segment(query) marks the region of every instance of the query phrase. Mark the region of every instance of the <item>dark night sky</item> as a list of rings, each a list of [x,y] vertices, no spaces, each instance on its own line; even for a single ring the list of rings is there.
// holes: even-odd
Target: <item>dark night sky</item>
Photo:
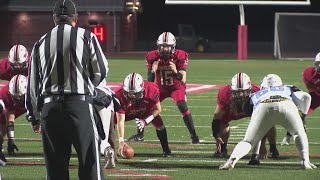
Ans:
[[[237,26],[240,20],[238,6],[232,6],[228,5],[224,6],[220,5],[165,5],[164,0],[141,0],[143,12],[138,15],[138,39],[141,40],[155,41],[160,33],[164,31],[170,31],[174,33],[177,32],[177,24],[190,24],[194,26],[197,33],[210,39],[216,41],[235,41],[237,36]],[[273,41],[274,23],[274,16],[275,12],[320,12],[320,5],[319,0],[311,0],[312,6],[245,6],[246,20],[246,24],[248,25],[249,41]],[[317,4],[313,3],[317,1]]]

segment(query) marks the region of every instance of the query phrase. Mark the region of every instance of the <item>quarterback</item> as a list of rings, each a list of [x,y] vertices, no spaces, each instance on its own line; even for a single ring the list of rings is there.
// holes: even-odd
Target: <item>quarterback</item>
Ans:
[[[160,92],[160,102],[169,97],[172,98],[179,110],[186,126],[190,134],[192,144],[199,144],[199,139],[196,133],[191,113],[187,105],[186,90],[186,84],[187,74],[186,70],[188,65],[188,55],[184,50],[175,49],[176,43],[176,38],[172,33],[168,32],[164,32],[158,37],[157,44],[158,49],[151,51],[147,53],[145,58],[148,71],[148,81],[153,82],[155,81],[159,88]],[[143,139],[143,133],[138,133],[130,138],[129,140],[136,140]]]

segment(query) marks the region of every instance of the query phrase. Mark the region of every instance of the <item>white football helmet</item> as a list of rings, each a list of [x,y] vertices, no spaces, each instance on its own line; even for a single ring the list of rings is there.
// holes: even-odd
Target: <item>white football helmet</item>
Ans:
[[[320,52],[316,55],[315,59],[315,63],[314,61],[316,69],[316,70],[319,74],[320,72]]]
[[[17,44],[12,47],[9,52],[8,58],[12,69],[17,70],[18,70],[22,69],[27,68],[28,55],[28,51],[27,50],[23,45]]]
[[[249,96],[251,91],[252,86],[250,78],[247,74],[243,73],[237,73],[231,80],[230,89],[231,87],[232,95],[235,101],[242,102],[246,100]]]
[[[16,101],[23,102],[24,100],[25,95],[27,87],[27,77],[23,75],[16,75],[10,80],[9,85],[9,93],[13,100]]]
[[[170,32],[163,32],[158,38],[157,43],[158,51],[160,56],[164,58],[164,60],[168,60],[170,56],[174,54],[175,50],[176,43],[176,39],[174,35]]]
[[[282,85],[282,81],[280,77],[278,75],[274,74],[269,74],[265,76],[261,82],[260,89],[270,88],[268,87],[272,86],[280,86]]]
[[[143,98],[144,88],[144,81],[141,75],[137,73],[131,73],[124,79],[123,86],[123,92],[125,97],[130,100],[138,100],[142,98]]]

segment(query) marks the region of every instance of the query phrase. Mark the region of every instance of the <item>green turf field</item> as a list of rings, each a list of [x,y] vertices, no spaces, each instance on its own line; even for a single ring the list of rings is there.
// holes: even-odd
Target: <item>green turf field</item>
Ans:
[[[192,145],[187,130],[177,109],[171,99],[164,100],[162,104],[163,110],[162,115],[167,129],[169,142],[173,155],[169,158],[161,157],[162,151],[156,137],[155,129],[151,126],[145,129],[145,142],[129,143],[135,150],[135,157],[130,160],[121,159],[114,170],[105,170],[105,179],[190,179],[194,180],[203,179],[238,179],[257,179],[262,180],[266,179],[297,180],[305,179],[312,180],[320,179],[320,169],[308,171],[301,170],[298,163],[300,159],[294,145],[286,146],[280,146],[281,141],[285,134],[285,129],[277,127],[278,135],[277,139],[280,156],[279,160],[262,160],[260,166],[247,166],[248,157],[241,160],[232,171],[224,171],[218,170],[219,165],[223,164],[226,159],[220,158],[211,158],[215,148],[211,134],[211,124],[213,109],[216,105],[215,100],[218,90],[211,90],[201,93],[188,95],[188,104],[193,116],[197,132],[202,143],[198,145]],[[189,62],[188,75],[188,83],[209,84],[229,84],[232,76],[241,71],[246,73],[250,76],[253,83],[259,84],[263,76],[269,73],[279,74],[285,84],[293,84],[306,90],[301,79],[301,74],[304,68],[313,65],[313,61],[294,61],[260,60],[237,61],[233,60],[200,60],[191,58]],[[45,169],[41,143],[39,134],[34,134],[23,116],[16,121],[15,131],[16,143],[20,151],[13,157],[7,156],[8,161],[8,165],[0,168],[1,179],[33,179],[45,179]],[[123,60],[109,59],[110,68],[108,82],[121,82],[126,75],[132,72],[138,72],[146,78],[145,60]],[[320,167],[320,121],[318,120],[320,113],[320,108],[307,118],[311,161]],[[230,140],[229,149],[229,155],[236,143],[240,141],[244,134],[248,123],[248,119],[233,121]],[[72,179],[77,179],[77,162],[74,155],[71,160],[70,175]],[[135,132],[135,123],[132,121],[126,124],[126,139]],[[4,153],[7,154],[5,141],[4,146]]]

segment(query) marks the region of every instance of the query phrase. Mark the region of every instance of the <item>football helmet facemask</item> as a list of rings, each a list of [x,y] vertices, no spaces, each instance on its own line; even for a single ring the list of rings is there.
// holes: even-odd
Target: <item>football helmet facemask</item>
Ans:
[[[245,101],[250,95],[252,86],[250,78],[247,74],[243,73],[238,73],[231,79],[231,83],[230,87],[232,92],[232,96],[235,101],[240,103]]]
[[[123,86],[123,91],[125,98],[129,100],[130,101],[137,101],[143,98],[144,88],[144,83],[143,79],[141,75],[137,73],[131,73],[124,79]]]
[[[22,45],[18,44],[16,45],[15,45],[10,49],[8,57],[10,64],[11,68],[14,70],[21,70],[27,68],[28,56],[28,52],[26,48]]]
[[[158,37],[157,44],[159,54],[164,60],[168,60],[170,57],[170,56],[174,54],[175,50],[176,43],[176,39],[174,35],[170,32],[164,32]]]
[[[25,99],[25,95],[27,87],[27,77],[23,75],[16,75],[10,80],[9,85],[9,91],[10,97],[14,100],[12,101],[23,103]]]
[[[278,75],[274,74],[269,74],[265,76],[261,82],[260,89],[265,89],[270,87],[271,86],[280,86],[282,85],[282,81],[280,77]]]

